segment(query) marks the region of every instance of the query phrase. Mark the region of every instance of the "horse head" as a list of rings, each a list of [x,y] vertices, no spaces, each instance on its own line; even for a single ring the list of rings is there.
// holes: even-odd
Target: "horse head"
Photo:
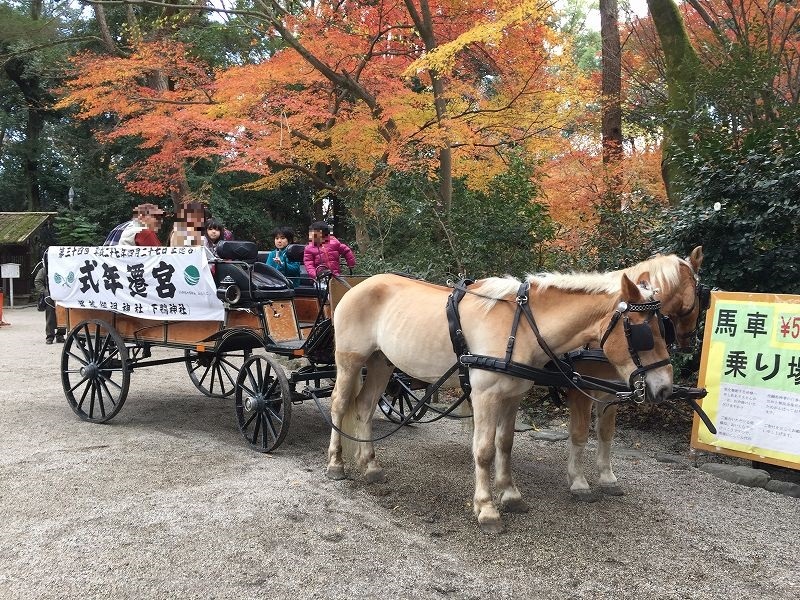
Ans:
[[[635,401],[640,402],[646,398],[655,402],[661,402],[672,394],[673,374],[664,334],[665,330],[660,311],[660,302],[654,298],[656,292],[648,285],[646,289],[640,285],[647,280],[647,274],[642,275],[638,286],[623,272],[620,289],[621,293],[616,309],[609,319],[600,339],[600,345],[609,361],[623,378],[628,381]]]
[[[697,246],[686,259],[680,271],[680,282],[676,292],[663,300],[662,312],[670,319],[674,327],[674,340],[667,339],[669,344],[674,344],[677,349],[684,351],[691,351],[696,344],[699,321],[703,312],[708,308],[710,288],[699,281],[699,273],[703,260],[702,246]]]

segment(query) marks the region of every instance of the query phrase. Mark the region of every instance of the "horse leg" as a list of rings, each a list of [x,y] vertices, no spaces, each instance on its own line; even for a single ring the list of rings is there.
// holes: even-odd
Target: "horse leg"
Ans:
[[[617,496],[624,495],[624,491],[618,483],[611,465],[611,450],[615,429],[615,423],[617,411],[617,405],[610,406],[600,403],[597,407],[597,425],[598,447],[596,460],[599,472],[599,481],[601,489],[605,494]]]
[[[501,509],[508,512],[527,512],[528,508],[513,480],[511,468],[511,453],[513,445],[516,414],[522,397],[517,397],[506,401],[503,406],[498,409],[499,417],[495,440],[496,453],[495,460],[495,484]]]
[[[339,431],[341,429],[344,416],[349,409],[349,404],[354,399],[360,380],[361,367],[363,363],[363,358],[357,356],[338,352],[336,357],[337,365],[337,376],[331,396],[331,420],[333,424],[328,452],[328,462],[326,474],[329,479],[339,480],[345,478],[344,463],[342,456],[342,440]]]
[[[584,453],[587,445],[593,401],[579,390],[568,388],[566,395],[566,401],[569,407],[569,441],[568,445],[569,453],[567,467],[568,481],[570,488],[570,493],[577,499],[588,501],[596,499],[591,491],[584,472]]]
[[[359,439],[372,440],[372,423],[378,399],[385,390],[394,368],[381,353],[375,353],[367,362],[367,376],[356,400],[356,419],[359,426],[353,429],[360,432]],[[364,471],[365,480],[369,483],[380,483],[385,481],[385,474],[375,455],[374,443],[371,441],[359,443],[356,455],[356,462]]]
[[[474,421],[473,444],[473,453],[475,465],[475,492],[473,502],[473,511],[477,517],[480,528],[485,533],[499,533],[504,529],[499,512],[493,504],[490,485],[491,469],[495,456],[495,439],[497,420],[495,402],[493,398],[481,397],[473,390],[473,417]]]

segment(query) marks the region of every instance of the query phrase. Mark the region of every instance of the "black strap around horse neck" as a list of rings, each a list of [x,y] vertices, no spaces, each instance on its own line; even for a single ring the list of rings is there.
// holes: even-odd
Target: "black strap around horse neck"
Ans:
[[[528,302],[529,282],[520,284],[515,301],[517,305],[508,340],[504,360],[487,357],[472,357],[464,335],[458,308],[460,302],[468,292],[468,286],[475,282],[466,278],[457,283],[448,298],[446,311],[451,340],[454,352],[458,358],[460,385],[466,394],[470,393],[469,371],[470,365],[479,368],[488,368],[492,365],[491,370],[509,373],[513,370],[522,369],[523,365],[514,364],[512,360],[519,324],[523,314],[530,326],[540,346],[555,366],[568,383],[575,373],[568,365],[565,372],[565,363],[558,358],[543,338],[536,323]],[[534,374],[543,375],[543,370],[527,368],[531,373],[519,372],[515,375],[534,380]]]

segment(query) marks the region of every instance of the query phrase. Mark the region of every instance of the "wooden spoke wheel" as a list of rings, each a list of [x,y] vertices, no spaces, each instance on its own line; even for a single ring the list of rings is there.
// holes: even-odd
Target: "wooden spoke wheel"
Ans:
[[[61,366],[62,385],[68,402],[73,411],[83,420],[96,423],[102,423],[110,420],[120,411],[127,396],[130,378],[128,351],[121,336],[107,323],[101,320],[93,319],[81,322],[68,334],[62,351]]]
[[[185,360],[187,371],[192,382],[198,390],[208,397],[217,398],[223,398],[232,396],[236,389],[236,380],[240,369],[244,362],[250,357],[251,353],[249,349],[226,352],[223,348],[214,352],[198,352],[191,350],[185,350]]]
[[[419,390],[417,395],[410,391],[411,381],[409,377],[402,372],[394,371],[385,391],[378,401],[378,406],[382,413],[391,421],[397,423],[403,422],[411,413],[425,393],[424,389]],[[422,405],[412,417],[411,422],[421,420],[428,410],[427,405]]]
[[[274,360],[268,356],[260,355],[253,355],[245,361],[238,375],[236,384],[235,405],[239,430],[252,448],[260,452],[270,452],[280,445],[288,432],[291,416],[291,393],[288,380],[282,367]]]

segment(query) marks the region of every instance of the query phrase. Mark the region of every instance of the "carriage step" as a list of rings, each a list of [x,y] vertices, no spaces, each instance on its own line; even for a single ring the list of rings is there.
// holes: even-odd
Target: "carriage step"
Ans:
[[[276,342],[270,345],[270,349],[276,349],[278,352],[283,351],[291,352],[302,348],[305,342],[305,339],[299,339],[295,340],[291,340]]]

